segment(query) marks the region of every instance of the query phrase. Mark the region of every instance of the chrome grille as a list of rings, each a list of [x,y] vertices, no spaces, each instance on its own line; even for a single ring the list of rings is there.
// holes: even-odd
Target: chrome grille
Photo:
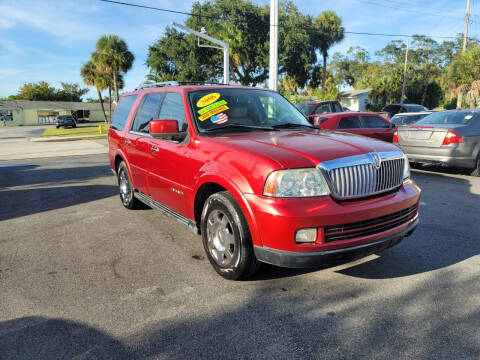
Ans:
[[[397,152],[387,152],[383,153],[372,153],[333,160],[319,164],[319,167],[325,172],[333,196],[340,199],[349,199],[373,195],[391,190],[401,185],[403,180],[404,159],[403,153]],[[380,163],[375,164],[375,158],[380,159]]]

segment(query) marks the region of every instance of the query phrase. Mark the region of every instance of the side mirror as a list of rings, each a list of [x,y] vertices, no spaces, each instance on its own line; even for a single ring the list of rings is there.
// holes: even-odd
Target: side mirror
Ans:
[[[157,138],[170,140],[181,141],[186,137],[187,133],[186,129],[180,133],[178,126],[178,121],[169,119],[163,119],[161,120],[151,120],[149,123],[149,132],[152,137]]]

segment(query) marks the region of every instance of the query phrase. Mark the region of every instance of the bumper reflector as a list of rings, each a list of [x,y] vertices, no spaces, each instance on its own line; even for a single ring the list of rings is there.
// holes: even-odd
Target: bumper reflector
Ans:
[[[317,235],[317,229],[315,228],[304,228],[306,229],[301,229],[296,231],[295,239],[296,243],[313,243],[316,241]]]

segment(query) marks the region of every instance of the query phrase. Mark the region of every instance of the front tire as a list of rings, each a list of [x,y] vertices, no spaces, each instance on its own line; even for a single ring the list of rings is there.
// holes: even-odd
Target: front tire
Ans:
[[[205,203],[202,211],[201,222],[201,230],[204,249],[211,264],[218,274],[227,279],[234,280],[239,280],[248,278],[257,272],[261,264],[257,259],[253,250],[253,245],[250,232],[245,218],[238,204],[233,197],[228,191],[223,191],[210,196]]]
[[[121,162],[118,167],[117,172],[117,177],[120,195],[120,198],[124,207],[128,209],[136,209],[140,207],[140,201],[134,197],[134,191],[130,176],[127,168],[124,162]]]

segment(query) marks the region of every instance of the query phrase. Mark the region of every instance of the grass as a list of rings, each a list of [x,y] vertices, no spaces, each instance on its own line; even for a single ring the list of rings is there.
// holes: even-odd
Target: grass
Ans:
[[[57,128],[53,126],[47,129],[42,133],[41,137],[62,136],[79,136],[94,135],[107,134],[108,130],[108,125],[104,124],[99,125],[85,126],[73,128],[64,128],[62,127],[57,129]],[[103,129],[101,134],[99,130],[99,126]]]

